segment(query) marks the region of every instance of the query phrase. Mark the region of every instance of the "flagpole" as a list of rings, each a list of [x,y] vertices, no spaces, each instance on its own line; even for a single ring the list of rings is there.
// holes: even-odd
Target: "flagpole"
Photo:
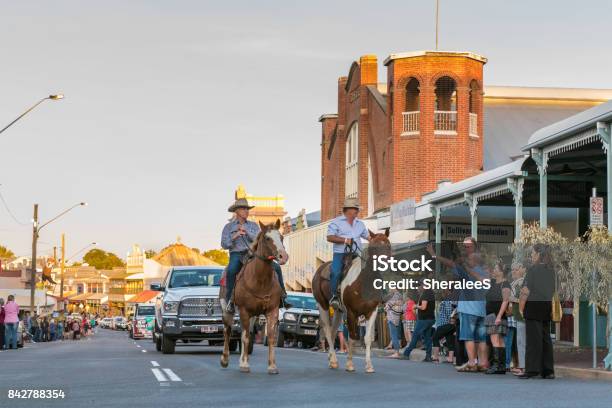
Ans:
[[[435,48],[436,52],[438,50],[439,36],[439,0],[436,0],[436,11],[435,16],[436,20],[435,25],[436,34],[435,43]]]

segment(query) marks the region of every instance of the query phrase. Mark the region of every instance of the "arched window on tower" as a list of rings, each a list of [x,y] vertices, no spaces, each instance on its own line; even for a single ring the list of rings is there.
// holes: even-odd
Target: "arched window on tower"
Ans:
[[[345,197],[350,198],[358,198],[358,124],[356,121],[349,131],[346,142],[345,178]]]
[[[469,135],[472,136],[478,137],[478,110],[477,110],[479,94],[480,94],[480,89],[476,80],[472,80],[470,83],[469,96]]]
[[[434,114],[435,134],[456,134],[457,116],[457,107],[456,84],[455,80],[447,76],[443,76],[437,80],[435,84],[436,106]]]
[[[403,115],[403,128],[402,135],[408,135],[419,134],[420,114],[420,92],[419,81],[412,77],[408,82],[405,89],[405,105]]]

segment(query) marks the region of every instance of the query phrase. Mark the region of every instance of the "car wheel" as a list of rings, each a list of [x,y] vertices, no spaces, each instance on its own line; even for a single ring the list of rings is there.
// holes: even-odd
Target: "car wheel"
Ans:
[[[248,355],[250,355],[253,353],[255,337],[255,333],[253,332],[251,332],[250,335],[250,339],[248,349]]]
[[[175,351],[176,341],[171,339],[167,336],[162,333],[161,336],[161,350],[163,354],[174,354]]]
[[[264,346],[268,346],[268,338],[266,335],[263,340],[263,344]]]
[[[239,345],[240,341],[238,340],[230,340],[229,347],[229,351],[231,352],[235,352],[239,350]]]
[[[278,331],[277,340],[277,347],[282,348],[284,347],[284,343],[285,339],[284,333],[282,331]]]

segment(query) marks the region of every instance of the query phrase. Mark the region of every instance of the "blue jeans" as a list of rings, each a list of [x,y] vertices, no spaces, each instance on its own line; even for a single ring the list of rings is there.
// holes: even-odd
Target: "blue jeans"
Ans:
[[[508,327],[508,331],[505,337],[504,336],[504,341],[506,357],[506,367],[510,367],[510,366],[512,359],[512,346],[514,338],[516,332],[516,328],[514,327]]]
[[[246,251],[240,252],[230,252],[229,258],[229,262],[227,267],[226,282],[226,294],[225,298],[227,302],[230,300],[234,289],[236,277],[242,268],[243,265],[242,260],[245,255]],[[279,282],[282,289],[284,290],[284,282],[280,265],[276,262],[272,262],[272,265],[276,273]]]
[[[344,253],[333,253],[333,257],[331,267],[330,279],[330,283],[331,295],[333,296],[336,294],[339,282],[341,277],[343,264]]]
[[[17,327],[18,323],[5,323],[5,345],[7,349],[12,345],[12,349],[17,349]]]
[[[409,358],[412,351],[416,346],[418,341],[422,338],[426,349],[426,359],[430,359],[432,351],[432,344],[433,326],[436,320],[417,320],[411,341],[407,348],[405,349],[403,354],[407,358]]]
[[[395,351],[399,351],[400,347],[401,331],[401,325],[395,325],[390,321],[388,321],[388,327],[391,338],[392,344],[392,346]]]

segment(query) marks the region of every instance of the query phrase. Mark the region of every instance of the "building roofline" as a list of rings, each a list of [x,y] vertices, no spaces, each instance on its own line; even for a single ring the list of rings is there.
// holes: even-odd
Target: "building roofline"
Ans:
[[[318,122],[323,122],[324,120],[331,119],[337,119],[338,115],[336,114],[328,113],[330,114],[323,114],[318,118]]]
[[[466,51],[443,51],[423,50],[415,51],[399,53],[390,54],[384,61],[385,66],[391,62],[396,59],[410,58],[426,56],[434,56],[457,57],[465,57],[473,59],[480,62],[485,63],[488,61],[486,57],[478,54]]]
[[[612,89],[578,88],[535,87],[509,86],[484,86],[484,99],[521,99],[546,100],[583,101],[604,102],[612,99]]]

